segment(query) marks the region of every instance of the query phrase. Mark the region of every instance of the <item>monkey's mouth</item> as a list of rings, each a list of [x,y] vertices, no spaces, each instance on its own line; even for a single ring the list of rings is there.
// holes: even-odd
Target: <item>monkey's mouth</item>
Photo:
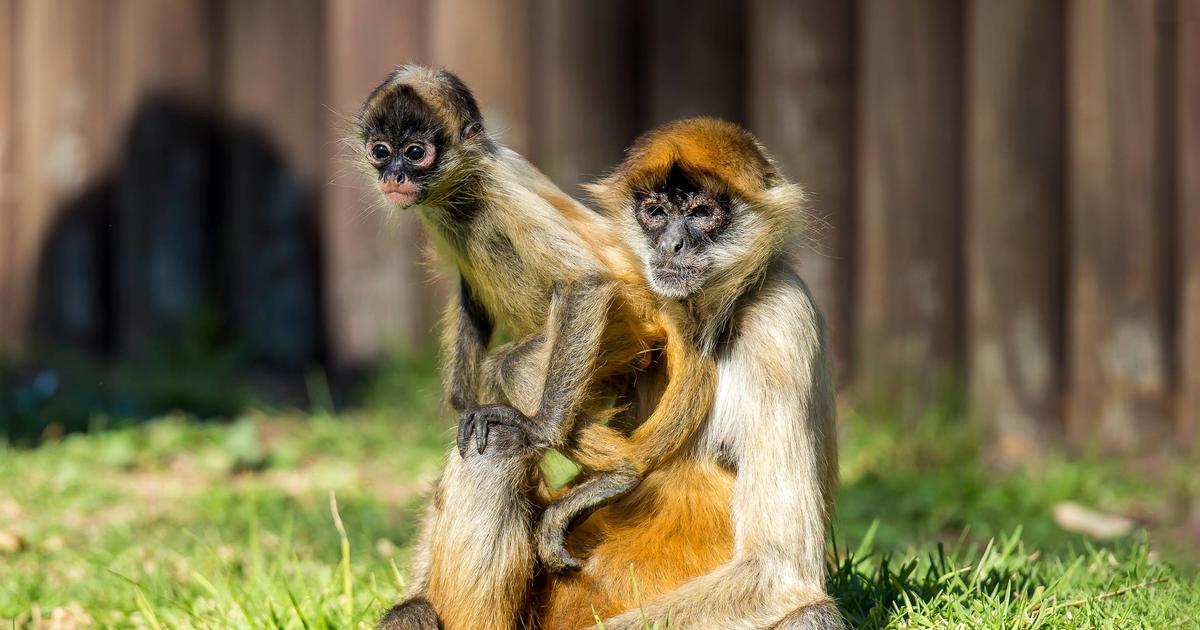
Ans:
[[[381,190],[386,200],[393,205],[403,209],[415,204],[420,194],[420,187],[416,184],[408,180],[402,182],[398,182],[394,180],[389,180],[380,184]]]
[[[650,265],[649,274],[650,285],[654,291],[668,298],[679,299],[686,297],[697,291],[702,283],[703,271],[699,265],[687,264],[680,264],[672,262],[661,262]]]

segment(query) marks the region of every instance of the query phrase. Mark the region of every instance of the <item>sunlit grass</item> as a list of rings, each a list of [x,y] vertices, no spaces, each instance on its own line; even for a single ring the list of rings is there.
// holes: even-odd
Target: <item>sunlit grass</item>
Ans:
[[[425,367],[395,371],[372,388],[364,411],[341,415],[253,411],[230,423],[198,423],[179,416],[69,436],[31,449],[0,446],[0,626],[73,628],[368,628],[403,590],[407,553],[420,507],[453,438],[449,418],[439,410],[437,377]],[[863,628],[1191,627],[1200,616],[1200,589],[1185,540],[1145,514],[1170,516],[1180,501],[1195,501],[1197,477],[1187,464],[1143,476],[1112,460],[1084,463],[1048,458],[1032,468],[1001,473],[989,468],[970,425],[941,413],[907,423],[850,412],[842,415],[842,486],[828,585],[849,622]],[[1070,499],[1104,510],[1138,514],[1153,527],[1101,545],[1057,529],[1050,515],[1055,502]],[[555,478],[570,476],[569,462],[552,462]],[[667,620],[646,619],[647,628],[668,628]]]

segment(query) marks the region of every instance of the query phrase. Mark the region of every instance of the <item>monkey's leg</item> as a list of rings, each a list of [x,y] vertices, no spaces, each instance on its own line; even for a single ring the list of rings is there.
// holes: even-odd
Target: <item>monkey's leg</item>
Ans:
[[[461,477],[450,470],[464,466],[461,457],[452,451],[448,454],[446,471],[435,485],[435,491],[425,510],[417,540],[410,556],[410,589],[408,597],[389,610],[380,624],[381,630],[399,630],[442,627],[427,596],[430,577],[433,538],[441,533],[437,528],[446,505],[446,495],[460,493],[448,479]],[[479,358],[477,347],[467,353],[456,347],[451,356],[466,356],[472,365],[471,383],[479,383],[474,392],[457,397],[461,399],[496,401],[505,400],[509,395],[503,384],[507,366],[520,366],[521,371],[536,370],[537,375],[545,372],[544,335],[536,334],[519,341],[509,343],[489,351],[486,357]],[[452,319],[466,328],[451,341],[473,346],[477,337],[469,318],[457,315]],[[521,502],[500,491],[496,500],[498,512],[503,513]],[[492,458],[499,469],[505,466],[505,457],[500,446],[494,444],[482,455]],[[537,400],[514,391],[517,395],[512,404],[526,407]],[[534,497],[539,506],[546,503],[547,490],[539,485],[539,496]],[[508,478],[509,472],[497,470],[496,479]],[[458,500],[452,499],[451,511],[457,509]]]
[[[791,613],[778,624],[773,626],[773,630],[844,630],[846,626],[834,601],[828,596],[813,603],[803,607]]]
[[[464,458],[452,451],[436,492],[436,510],[427,526],[428,553],[424,592],[390,610],[379,625],[387,630],[426,627],[418,624],[432,608],[446,630],[513,630],[524,607],[535,564],[531,540],[531,521],[534,510],[535,471],[540,451],[531,448],[524,433],[509,426],[496,426],[483,454],[469,449]]]

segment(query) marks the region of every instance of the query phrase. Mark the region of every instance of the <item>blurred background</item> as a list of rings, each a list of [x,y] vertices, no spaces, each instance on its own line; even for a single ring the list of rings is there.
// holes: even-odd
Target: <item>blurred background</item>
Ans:
[[[743,123],[759,134],[790,175],[808,187],[821,227],[796,255],[830,322],[843,385],[918,407],[945,385],[966,387],[976,410],[996,431],[1001,455],[1021,458],[1053,443],[1137,453],[1194,449],[1200,408],[1200,126],[1196,2],[1187,0],[825,2],[821,1],[287,0],[2,0],[0,4],[0,349],[4,359],[0,420],[9,432],[78,427],[95,411],[134,416],[179,407],[204,415],[230,413],[237,405],[210,377],[236,375],[237,392],[305,404],[308,375],[326,375],[335,395],[388,352],[429,353],[445,288],[426,267],[412,217],[385,218],[339,142],[362,97],[396,64],[414,61],[442,65],[462,75],[479,96],[490,126],[569,191],[613,165],[638,132],[673,118],[707,113]]]
[[[398,63],[421,62],[453,69],[475,90],[490,128],[570,192],[616,163],[632,139],[653,125],[684,116],[717,115],[752,128],[791,177],[809,189],[817,226],[794,253],[830,324],[843,398],[840,541],[924,557],[946,541],[978,543],[1015,530],[994,586],[995,601],[1009,601],[1006,579],[1018,573],[1034,592],[1070,599],[1143,577],[1158,556],[1193,558],[1200,532],[1200,0],[694,0],[0,0],[0,556],[19,578],[0,584],[0,621],[86,620],[122,627],[181,614],[174,602],[196,600],[187,613],[274,627],[278,609],[361,627],[389,597],[393,557],[403,558],[422,493],[452,438],[435,371],[436,324],[448,290],[423,255],[424,240],[412,216],[386,217],[341,141],[362,99]],[[897,622],[889,607],[903,597],[935,608],[960,571],[942,561],[920,583],[910,568],[849,564],[833,587],[853,621],[868,628]],[[339,551],[329,518],[329,490],[340,497],[357,576],[372,580],[351,596],[278,583],[281,572],[323,584]],[[1187,599],[1200,616],[1200,587],[1147,605],[1169,626]],[[1051,550],[1080,543],[1096,556],[1021,554],[1017,542]],[[1118,549],[1147,531],[1155,551]],[[370,612],[350,623],[344,600]]]

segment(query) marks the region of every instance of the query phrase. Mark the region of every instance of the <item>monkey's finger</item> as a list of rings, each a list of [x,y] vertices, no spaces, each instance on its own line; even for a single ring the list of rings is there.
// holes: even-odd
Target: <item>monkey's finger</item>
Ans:
[[[464,414],[460,419],[458,426],[456,441],[456,445],[461,457],[465,458],[468,445],[473,427],[472,415]]]
[[[483,454],[486,447],[488,435],[488,423],[485,414],[479,414],[475,419],[475,425],[474,429],[478,453]]]

